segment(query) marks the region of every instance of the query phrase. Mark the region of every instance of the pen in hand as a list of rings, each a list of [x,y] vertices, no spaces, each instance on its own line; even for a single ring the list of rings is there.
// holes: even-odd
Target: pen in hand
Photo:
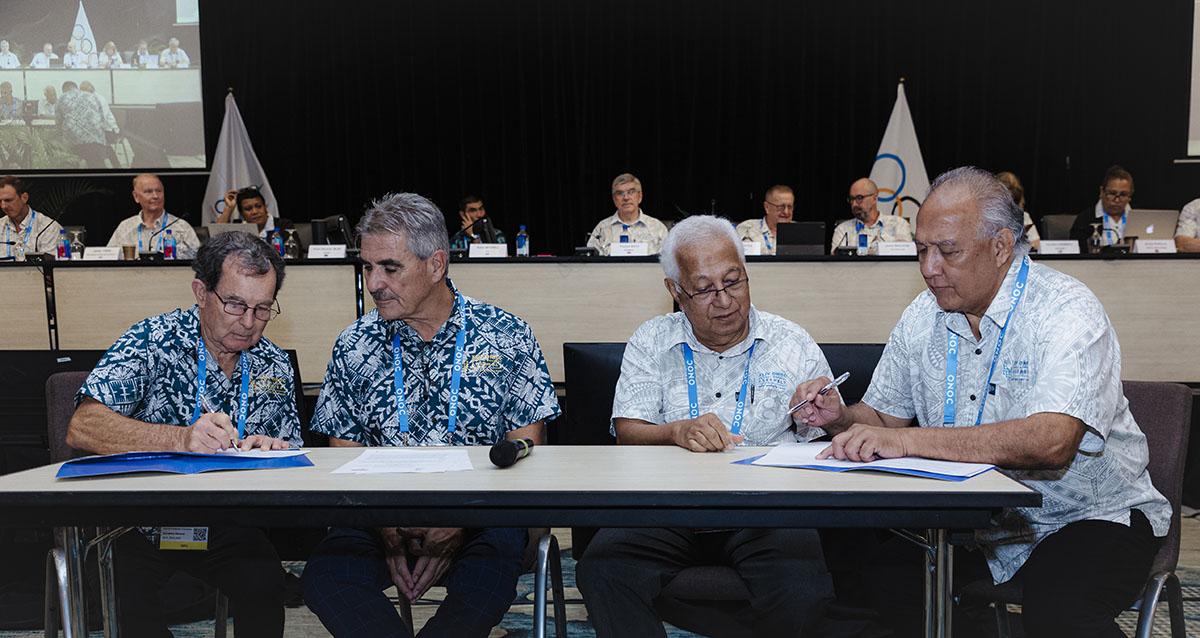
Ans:
[[[201,407],[205,413],[213,413],[218,412],[214,409],[213,409],[207,398],[203,393],[200,397],[201,403]],[[231,434],[230,439],[231,448],[237,450],[238,446],[236,435]]]
[[[849,378],[850,374],[849,372],[844,372],[835,379],[824,386],[816,393],[819,395],[826,395],[832,389],[840,385]],[[791,408],[790,408],[787,414],[790,415],[794,413],[804,406],[810,403],[806,398]]]

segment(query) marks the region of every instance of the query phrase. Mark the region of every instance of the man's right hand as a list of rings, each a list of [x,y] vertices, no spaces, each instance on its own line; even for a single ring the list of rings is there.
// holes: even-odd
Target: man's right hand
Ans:
[[[817,394],[830,381],[826,376],[800,383],[789,403],[789,408],[805,400],[810,402],[793,414],[793,420],[797,423],[802,423],[809,426],[823,428],[831,424],[839,424],[845,416],[840,396],[836,388],[831,389],[826,395]]]
[[[733,449],[742,441],[743,436],[731,434],[725,424],[714,413],[706,413],[695,419],[682,420],[674,423],[674,444],[694,452],[719,452]]]
[[[231,440],[236,438],[237,431],[233,426],[229,416],[223,413],[207,413],[202,415],[193,424],[186,429],[186,437],[184,443],[185,450],[190,452],[207,453],[213,453],[231,447]]]
[[[385,552],[385,559],[392,581],[401,593],[405,594],[413,589],[415,583],[408,564],[408,555],[406,549],[407,539],[402,536],[397,527],[386,527],[377,529],[384,546]]]

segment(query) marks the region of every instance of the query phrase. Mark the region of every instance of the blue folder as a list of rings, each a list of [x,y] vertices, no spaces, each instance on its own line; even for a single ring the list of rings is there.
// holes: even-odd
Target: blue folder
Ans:
[[[874,471],[956,482],[961,482],[990,470],[989,468],[967,476],[945,474],[936,472],[904,468],[890,467],[883,465],[879,465],[867,467],[849,467],[839,468],[817,465],[793,465],[783,466],[765,465],[764,467],[785,467],[799,469],[808,469],[835,472],[858,471]],[[751,465],[766,454],[762,454],[753,456],[743,459],[732,461],[731,464]]]
[[[209,454],[185,452],[130,452],[126,453],[85,457],[65,462],[56,474],[56,478],[71,478],[147,472],[163,472],[181,474],[194,474],[208,471],[266,469],[313,466],[312,461],[304,454],[273,458],[260,458],[241,456],[234,454]]]

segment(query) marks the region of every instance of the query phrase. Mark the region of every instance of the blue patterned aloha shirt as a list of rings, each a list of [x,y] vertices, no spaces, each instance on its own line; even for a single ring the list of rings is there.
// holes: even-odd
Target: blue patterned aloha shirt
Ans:
[[[561,413],[542,351],[530,327],[515,315],[465,296],[465,318],[456,304],[448,320],[429,343],[403,321],[382,319],[375,309],[342,331],[335,343],[312,423],[312,429],[336,438],[372,446],[490,445],[504,439],[507,433],[538,421],[553,419]],[[409,408],[410,433],[406,441],[399,431],[393,369],[393,335],[400,333],[405,391]],[[466,328],[456,430],[450,435],[447,428],[452,366],[457,332],[465,320]]]
[[[76,396],[76,404],[90,396],[119,414],[144,422],[185,426],[190,424],[197,394],[197,341],[199,337],[199,308],[194,306],[188,310],[179,309],[138,322],[117,339],[92,371]],[[259,434],[283,439],[295,446],[303,445],[295,400],[294,372],[287,354],[264,337],[248,351],[251,378],[245,435]],[[241,386],[240,365],[229,379],[219,368],[215,357],[209,356],[207,360],[206,394],[212,408],[230,415],[236,425],[238,396]]]

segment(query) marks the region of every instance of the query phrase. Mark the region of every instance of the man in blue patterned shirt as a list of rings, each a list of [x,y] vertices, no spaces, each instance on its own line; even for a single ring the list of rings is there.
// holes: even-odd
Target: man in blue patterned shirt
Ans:
[[[257,238],[241,233],[226,233],[201,249],[193,266],[197,277],[191,284],[198,305],[142,320],[117,339],[93,370],[76,397],[78,407],[70,423],[67,440],[71,446],[99,454],[143,450],[218,452],[236,444],[242,449],[279,449],[301,444],[293,371],[287,354],[261,335],[268,321],[280,312],[275,298],[284,278],[284,262],[272,248]],[[281,636],[283,629],[283,575],[275,549],[261,530],[238,528],[163,528],[122,536],[114,543],[120,633],[137,636],[168,635],[157,594],[173,571],[183,570],[216,586],[232,600],[235,622],[240,635]],[[199,547],[202,551],[176,550],[181,546]]]
[[[358,226],[365,281],[378,308],[348,327],[336,340],[311,429],[329,435],[332,446],[491,445],[507,438],[544,441],[544,423],[560,412],[544,358],[530,327],[510,313],[460,294],[447,277],[449,247],[444,217],[433,203],[417,194],[391,194],[373,203]],[[487,636],[513,601],[527,537],[526,529],[389,528],[373,530],[334,528],[309,559],[303,576],[304,600],[334,636],[406,635],[410,632],[382,591],[394,584],[407,599],[414,600],[440,580],[448,592],[436,615],[426,623],[421,635]]]

